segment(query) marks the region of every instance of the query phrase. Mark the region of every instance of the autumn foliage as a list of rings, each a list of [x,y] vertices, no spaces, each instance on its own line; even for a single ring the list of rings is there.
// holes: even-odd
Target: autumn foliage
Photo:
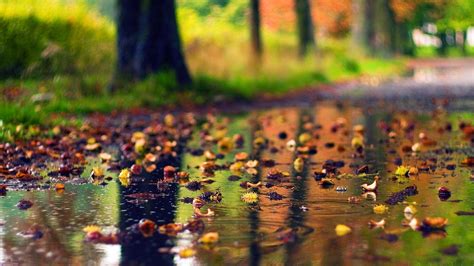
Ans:
[[[340,36],[350,31],[352,14],[352,0],[310,0],[314,25],[318,33],[323,35]],[[293,31],[295,27],[295,21],[296,17],[294,9],[294,0],[261,0],[261,11],[263,26],[269,29],[280,31]],[[413,20],[419,8],[422,8],[426,14],[424,16],[435,17],[439,17],[436,11],[442,9],[446,4],[448,0],[390,0],[390,6],[395,16],[395,21],[400,22]]]
[[[339,35],[346,32],[350,29],[351,1],[349,0],[340,0],[336,1],[330,0],[311,0],[310,3],[312,10],[313,21],[319,33],[334,35]],[[264,26],[270,29],[274,30],[293,31],[296,17],[294,9],[294,0],[262,0],[261,5],[262,21]]]
[[[424,16],[429,17],[435,18],[439,19],[441,15],[441,10],[445,8],[450,0],[390,0],[390,6],[393,11],[395,15],[395,19],[399,22],[412,20],[420,7],[424,6]]]

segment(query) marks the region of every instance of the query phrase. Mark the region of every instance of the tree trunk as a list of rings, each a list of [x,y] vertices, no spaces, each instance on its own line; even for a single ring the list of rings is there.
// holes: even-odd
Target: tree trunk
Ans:
[[[371,49],[373,34],[373,20],[372,1],[368,0],[353,0],[352,5],[352,9],[353,19],[351,27],[352,33],[352,44],[358,51],[366,54],[370,53]]]
[[[365,0],[352,0],[352,12],[353,16],[352,20],[351,31],[352,45],[360,51],[365,52],[367,51],[368,41],[366,37],[367,35],[367,29],[366,24],[367,16],[366,18]]]
[[[134,61],[139,35],[139,21],[141,9],[141,0],[118,0],[117,25],[117,63],[116,68],[112,82],[110,85],[109,90],[114,91],[119,87],[122,82],[131,80],[135,77],[134,68]]]
[[[297,20],[297,28],[299,47],[299,54],[301,57],[305,56],[308,51],[308,49],[315,46],[314,32],[314,28],[312,20],[311,11],[309,0],[295,0],[295,8]]]
[[[411,28],[409,26],[406,22],[398,22],[397,24],[396,22],[395,33],[395,49],[396,53],[406,55],[413,56],[414,54],[414,44],[412,38],[411,32]]]
[[[251,34],[251,38],[252,48],[253,52],[256,57],[260,57],[262,53],[263,48],[262,50],[261,31],[260,26],[261,22],[260,15],[260,0],[250,0],[250,18]]]
[[[448,43],[447,42],[447,35],[446,30],[443,30],[439,32],[438,36],[440,39],[441,43],[438,49],[438,55],[442,56],[446,56],[447,52]]]
[[[143,16],[142,27],[142,35],[138,45],[136,53],[135,70],[139,78],[143,79],[150,74],[161,71],[172,71],[175,75],[176,81],[181,85],[185,85],[190,83],[191,79],[181,48],[181,43],[178,31],[175,4],[174,0],[149,0]]]
[[[375,41],[376,37],[375,26],[376,23],[375,18],[375,8],[376,0],[366,0],[365,6],[366,12],[366,20],[365,25],[367,28],[366,36],[368,43],[368,48],[370,49],[371,53],[373,53],[375,49]]]
[[[463,39],[462,37],[461,51],[463,56],[468,56],[467,47],[468,46],[467,39],[468,35],[467,37],[467,29],[466,29],[462,31]]]
[[[388,0],[379,0],[375,1],[374,8],[374,21],[376,22],[374,27],[375,33],[375,40],[374,47],[377,54],[384,56],[391,56],[395,49],[394,40],[394,36],[395,23],[393,11],[392,11]]]

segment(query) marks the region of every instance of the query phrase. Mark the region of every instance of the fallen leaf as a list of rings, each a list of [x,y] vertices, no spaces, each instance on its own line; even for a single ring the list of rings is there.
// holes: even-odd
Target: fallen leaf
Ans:
[[[129,170],[127,169],[123,169],[120,173],[118,177],[120,182],[122,186],[127,187],[130,185],[131,181],[131,174]]]
[[[199,238],[198,242],[204,244],[214,244],[219,241],[219,234],[216,232],[210,232],[205,234],[200,238]]]
[[[172,223],[168,224],[162,225],[158,227],[158,232],[161,234],[165,234],[169,236],[175,236],[180,232],[184,230],[184,225],[182,224],[175,223]]]
[[[242,201],[246,202],[247,203],[254,203],[258,202],[258,194],[254,192],[250,192],[243,194],[241,197]]]
[[[352,230],[351,228],[343,224],[339,224],[335,227],[336,235],[339,236],[343,236],[349,234]]]
[[[296,158],[293,164],[293,166],[296,172],[301,173],[303,170],[304,166],[304,162],[303,158],[299,157],[297,158]]]
[[[154,233],[156,228],[156,224],[152,221],[148,219],[141,219],[138,225],[139,230],[144,237],[147,238],[151,237]]]
[[[378,204],[373,207],[373,209],[374,213],[379,214],[384,214],[387,210],[388,212],[388,207],[385,205],[381,204]]]
[[[371,229],[381,228],[383,229],[385,225],[386,224],[385,219],[383,219],[379,221],[371,220],[370,220],[368,224]]]
[[[448,219],[441,217],[426,217],[422,222],[423,226],[426,227],[430,229],[442,229],[447,225],[448,221]]]
[[[99,158],[104,161],[108,161],[111,160],[112,156],[108,153],[103,152],[99,154]]]
[[[407,167],[402,165],[403,166],[398,166],[395,172],[395,175],[402,176],[408,176],[409,170],[411,170]]]
[[[187,258],[192,257],[196,254],[196,250],[195,250],[191,248],[183,248],[185,249],[181,249],[178,254],[182,258]]]
[[[99,232],[103,229],[102,228],[96,225],[89,225],[85,227],[84,226],[83,231],[87,233],[95,232]]]
[[[63,190],[65,189],[65,185],[62,183],[56,183],[55,186],[55,190],[60,191],[58,190]]]

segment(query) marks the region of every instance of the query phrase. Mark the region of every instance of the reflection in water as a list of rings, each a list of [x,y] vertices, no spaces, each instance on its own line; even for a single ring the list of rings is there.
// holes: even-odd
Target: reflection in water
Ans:
[[[464,138],[458,128],[460,117],[464,120],[474,122],[473,112],[438,112],[434,114],[409,111],[405,112],[393,111],[387,107],[377,109],[343,104],[341,109],[331,102],[321,102],[312,109],[289,108],[257,111],[250,114],[236,116],[225,122],[230,134],[241,133],[246,140],[243,148],[230,153],[217,162],[224,164],[231,162],[236,152],[245,151],[257,159],[271,159],[278,163],[275,167],[258,166],[258,176],[243,175],[239,181],[231,181],[227,178],[231,173],[225,170],[217,171],[212,184],[206,184],[202,190],[193,192],[174,183],[158,191],[156,184],[164,165],[160,165],[155,174],[144,177],[146,181],[124,189],[113,181],[104,187],[89,185],[68,185],[63,194],[52,191],[9,191],[6,197],[0,198],[0,219],[7,223],[0,227],[0,264],[15,262],[32,265],[51,264],[85,264],[89,263],[135,265],[194,265],[201,264],[300,265],[318,264],[325,265],[366,264],[376,262],[396,264],[473,264],[474,242],[472,216],[456,216],[455,211],[470,211],[474,206],[474,186],[470,180],[472,168],[458,166],[461,160],[473,152],[470,140]],[[189,221],[192,217],[192,206],[177,200],[186,197],[195,197],[204,191],[214,191],[218,189],[223,193],[222,203],[210,206],[216,211],[216,217],[204,220],[207,232],[218,231],[221,239],[215,249],[206,249],[196,244],[197,236],[186,232],[175,238],[157,234],[145,240],[134,228],[140,219],[147,218],[160,224]],[[359,204],[348,204],[347,197],[361,195],[360,184],[370,182],[372,177],[366,178],[356,177],[335,179],[336,185],[347,187],[347,193],[336,192],[334,188],[324,189],[312,178],[313,171],[320,171],[325,160],[343,160],[345,165],[339,171],[352,174],[357,165],[368,164],[372,172],[379,172],[382,179],[376,202],[362,199]],[[419,232],[409,230],[402,226],[404,204],[390,206],[387,214],[375,214],[372,209],[375,203],[383,203],[392,193],[412,184],[418,186],[419,194],[409,197],[407,201],[416,202],[416,217],[420,220],[427,216],[440,216],[450,219],[445,235],[424,236]],[[292,169],[294,154],[285,148],[286,142],[304,132],[301,121],[311,121],[322,128],[313,130],[318,153],[307,158],[303,173],[297,174]],[[291,173],[287,181],[270,188],[259,188],[259,207],[252,207],[241,201],[240,196],[247,191],[239,186],[240,181],[265,181],[270,167]],[[91,224],[117,227],[123,232],[128,232],[122,245],[103,245],[84,242],[83,227]],[[426,162],[433,168],[414,177],[394,178],[395,161],[399,156],[405,165],[420,165]],[[356,124],[365,124],[365,157],[356,157],[351,147],[352,127]],[[422,131],[439,144],[428,148],[418,155],[402,151],[403,147],[417,141]],[[184,153],[181,169],[189,171],[193,180],[202,176],[196,167],[205,158]],[[181,258],[177,255],[160,252],[160,248],[196,246],[197,254],[192,258]],[[35,241],[18,236],[19,232],[26,230],[35,224],[39,225],[44,233],[43,238]],[[252,145],[256,132],[268,139],[273,151],[267,149],[257,152]],[[390,141],[377,124],[382,120],[397,133],[398,138]],[[446,201],[439,200],[436,189],[440,186],[448,186],[452,192],[452,197]],[[334,229],[337,224],[345,224],[352,228],[352,233],[342,237],[336,236]],[[14,205],[22,198],[34,201],[34,206],[26,211],[19,211]],[[152,193],[159,196],[143,201],[138,201],[126,196],[135,193]],[[368,221],[386,219],[386,228],[370,230],[367,226]],[[452,245],[460,245],[458,256],[447,256],[439,251]],[[283,200],[275,201],[267,197],[272,190],[284,196]],[[390,242],[381,237],[384,232],[397,235],[398,241]],[[414,131],[408,134],[403,130],[402,124],[416,124]],[[438,130],[447,122],[452,122],[453,132]],[[345,121],[345,126],[334,132],[332,126],[338,121]],[[189,145],[198,148],[200,139],[198,132]],[[455,163],[458,167],[452,171],[445,168],[448,163]],[[288,134],[285,140],[277,136],[283,131]],[[296,238],[290,238],[292,230],[296,231]],[[255,118],[257,123],[248,123]],[[180,162],[169,162],[175,166]],[[300,209],[303,204],[308,210]]]
[[[97,244],[95,247],[97,250],[103,254],[100,260],[99,264],[102,265],[115,265],[119,264],[120,259],[121,255],[121,247],[118,245]]]
[[[345,264],[344,255],[344,250],[345,250],[343,245],[340,243],[345,241],[342,239],[332,238],[327,241],[326,241],[324,245],[320,248],[325,251],[323,256],[321,260],[321,265],[343,265]]]
[[[310,160],[306,158],[302,173],[298,173],[292,168],[292,181],[294,185],[293,191],[291,194],[290,204],[287,221],[289,227],[296,236],[295,239],[298,238],[303,237],[303,231],[307,230],[304,223],[305,214],[302,208],[305,204],[307,192],[308,189],[306,184],[309,173]],[[294,250],[299,248],[299,242],[290,241],[286,246],[287,251],[285,264],[290,265],[296,264],[298,258],[294,256]],[[301,110],[299,117],[299,125],[295,136],[300,136],[303,132],[303,125],[306,122],[304,118],[308,112],[308,110]]]
[[[249,231],[251,241],[249,249],[250,253],[249,258],[250,265],[260,265],[261,254],[260,245],[258,238],[259,238],[259,230],[260,226],[259,213],[257,209],[251,209],[248,214],[248,218],[250,225],[250,233]],[[250,130],[251,132],[250,137],[251,135],[250,143],[254,143],[255,132],[261,129],[258,123],[254,121]],[[257,169],[258,172],[251,180],[252,183],[256,183],[262,180],[262,167],[260,164]],[[256,148],[252,146],[251,150],[253,151],[249,154],[252,154],[255,160],[261,160],[261,150]]]
[[[173,255],[168,252],[162,252],[161,248],[170,248],[174,245],[166,235],[155,233],[152,237],[144,238],[138,231],[137,225],[141,219],[149,219],[155,222],[157,226],[174,222],[176,210],[178,190],[179,190],[177,183],[164,183],[163,186],[157,186],[158,181],[162,178],[163,168],[167,165],[177,164],[177,161],[167,161],[158,164],[157,170],[150,174],[145,174],[144,181],[129,187],[120,187],[120,212],[119,229],[123,232],[129,231],[122,244],[121,249],[121,264],[126,265],[173,265]],[[151,193],[159,196],[143,202],[132,200],[126,196],[136,193]]]
[[[119,226],[120,230],[124,231],[137,225],[140,220],[145,218],[154,221],[159,225],[174,222],[176,203],[176,196],[178,188],[176,184],[170,184],[166,192],[155,199],[152,199],[144,203],[137,204],[124,196],[135,193],[156,193],[156,185],[145,184],[129,188],[121,188],[120,194],[121,198],[121,210]],[[154,234],[154,236],[149,238],[143,238],[139,232],[135,230],[136,234],[131,234],[130,238],[127,238],[122,245],[121,249],[122,253],[121,263],[126,265],[135,264],[140,265],[144,264],[151,265],[157,263],[160,265],[172,265],[173,256],[166,253],[160,253],[159,249],[163,247],[172,247],[167,236],[159,234]]]
[[[4,231],[3,226],[0,226],[0,264],[2,264],[6,263],[7,257],[5,253],[4,244],[4,235],[5,235]],[[1,217],[4,217],[4,215],[1,215]],[[0,212],[0,214],[4,214],[2,213]]]
[[[413,69],[412,82],[437,84],[435,83],[456,84],[472,84],[474,80],[474,76],[472,75],[474,72],[474,68],[469,65],[461,67],[441,67],[436,68],[430,67],[418,67]]]

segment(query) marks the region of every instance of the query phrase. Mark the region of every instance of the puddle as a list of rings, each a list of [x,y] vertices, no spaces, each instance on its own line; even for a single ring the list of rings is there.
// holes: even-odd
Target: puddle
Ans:
[[[147,264],[220,265],[224,263],[235,264],[286,264],[291,265],[322,264],[326,265],[380,263],[397,264],[474,264],[474,218],[470,215],[457,215],[456,212],[471,212],[474,207],[474,183],[472,179],[472,168],[461,166],[461,161],[468,156],[474,156],[471,140],[465,138],[459,127],[460,122],[474,123],[473,109],[459,108],[455,101],[441,110],[434,102],[419,104],[415,102],[400,106],[389,102],[364,104],[338,103],[328,101],[302,108],[290,107],[251,111],[236,115],[207,118],[210,135],[216,135],[220,129],[226,129],[225,136],[240,134],[244,140],[242,147],[232,151],[216,162],[220,165],[232,162],[236,153],[244,151],[257,160],[273,160],[278,164],[274,167],[258,166],[256,175],[242,174],[239,181],[231,181],[228,177],[233,174],[228,170],[217,170],[212,178],[215,182],[203,185],[199,191],[192,191],[174,182],[158,189],[155,176],[147,174],[138,182],[128,187],[121,186],[117,179],[118,170],[131,164],[121,163],[105,175],[114,179],[101,185],[91,184],[76,185],[66,181],[66,190],[9,191],[0,200],[0,264],[21,263],[35,265],[55,263],[62,264],[86,264],[91,263],[105,265],[142,263]],[[124,241],[119,244],[96,244],[85,241],[83,229],[86,225],[110,226],[124,232],[144,218],[150,219],[158,224],[185,223],[193,219],[193,206],[181,199],[197,197],[207,190],[222,192],[222,201],[205,206],[213,209],[215,216],[201,218],[205,224],[205,232],[219,232],[219,242],[215,248],[209,249],[197,244],[197,235],[186,231],[174,237],[157,234],[152,238]],[[427,235],[403,226],[405,203],[388,206],[385,202],[392,194],[414,184],[419,192],[405,199],[417,208],[415,216],[419,221],[426,217],[443,217],[449,220],[444,233]],[[199,122],[181,157],[179,169],[190,173],[190,180],[200,180],[203,176],[199,167],[206,157],[192,155],[190,151],[203,148],[218,152],[215,144],[203,144],[202,129],[207,123]],[[318,152],[306,154],[304,168],[298,174],[293,168],[295,153],[288,150],[286,146],[289,139],[296,139],[304,132],[310,133]],[[248,191],[240,186],[241,182],[268,182],[268,175],[273,167],[290,175],[271,188],[262,187],[258,191],[258,205],[251,205],[241,200],[242,195]],[[333,179],[334,186],[324,189],[313,176],[328,160],[344,161],[338,172],[348,174]],[[374,175],[363,177],[354,176],[354,171],[362,165],[368,165],[370,174],[377,174],[381,177],[375,199],[362,197],[362,184],[372,182]],[[159,116],[155,115],[132,120],[133,130],[103,142],[116,148],[124,139],[128,140],[136,129],[143,130]],[[365,148],[362,155],[351,147],[354,125],[364,125]],[[400,160],[402,164],[423,169],[427,161],[429,169],[408,177],[394,177]],[[404,147],[420,141],[419,134],[424,133],[436,145],[424,145],[418,153],[404,152]],[[184,259],[175,253],[162,252],[166,249],[178,250],[194,246],[196,255]],[[36,225],[41,229],[42,237],[35,240],[18,235]],[[334,229],[339,223],[349,226],[353,231],[345,236],[337,236]],[[438,196],[438,189],[443,185],[451,190],[451,198],[443,201]],[[369,229],[368,221],[385,219],[385,229]],[[20,210],[15,206],[23,198],[35,203],[27,210]],[[101,164],[95,159],[86,166],[81,178],[87,180],[93,165]],[[256,150],[254,142],[260,136],[267,141],[267,149]],[[385,204],[389,210],[383,214],[374,214],[374,204]],[[147,140],[154,145],[164,145],[158,135]],[[282,196],[282,200],[270,200],[269,192],[276,192]],[[390,141],[386,131],[390,127],[398,136]],[[357,197],[361,200],[355,204],[348,201],[348,197]],[[150,193],[145,196],[132,197],[127,196],[136,193]],[[474,106],[465,99],[463,105]],[[336,191],[336,187],[344,187],[345,191]],[[447,130],[448,123],[452,126],[452,131]],[[334,127],[338,123],[345,126]]]

